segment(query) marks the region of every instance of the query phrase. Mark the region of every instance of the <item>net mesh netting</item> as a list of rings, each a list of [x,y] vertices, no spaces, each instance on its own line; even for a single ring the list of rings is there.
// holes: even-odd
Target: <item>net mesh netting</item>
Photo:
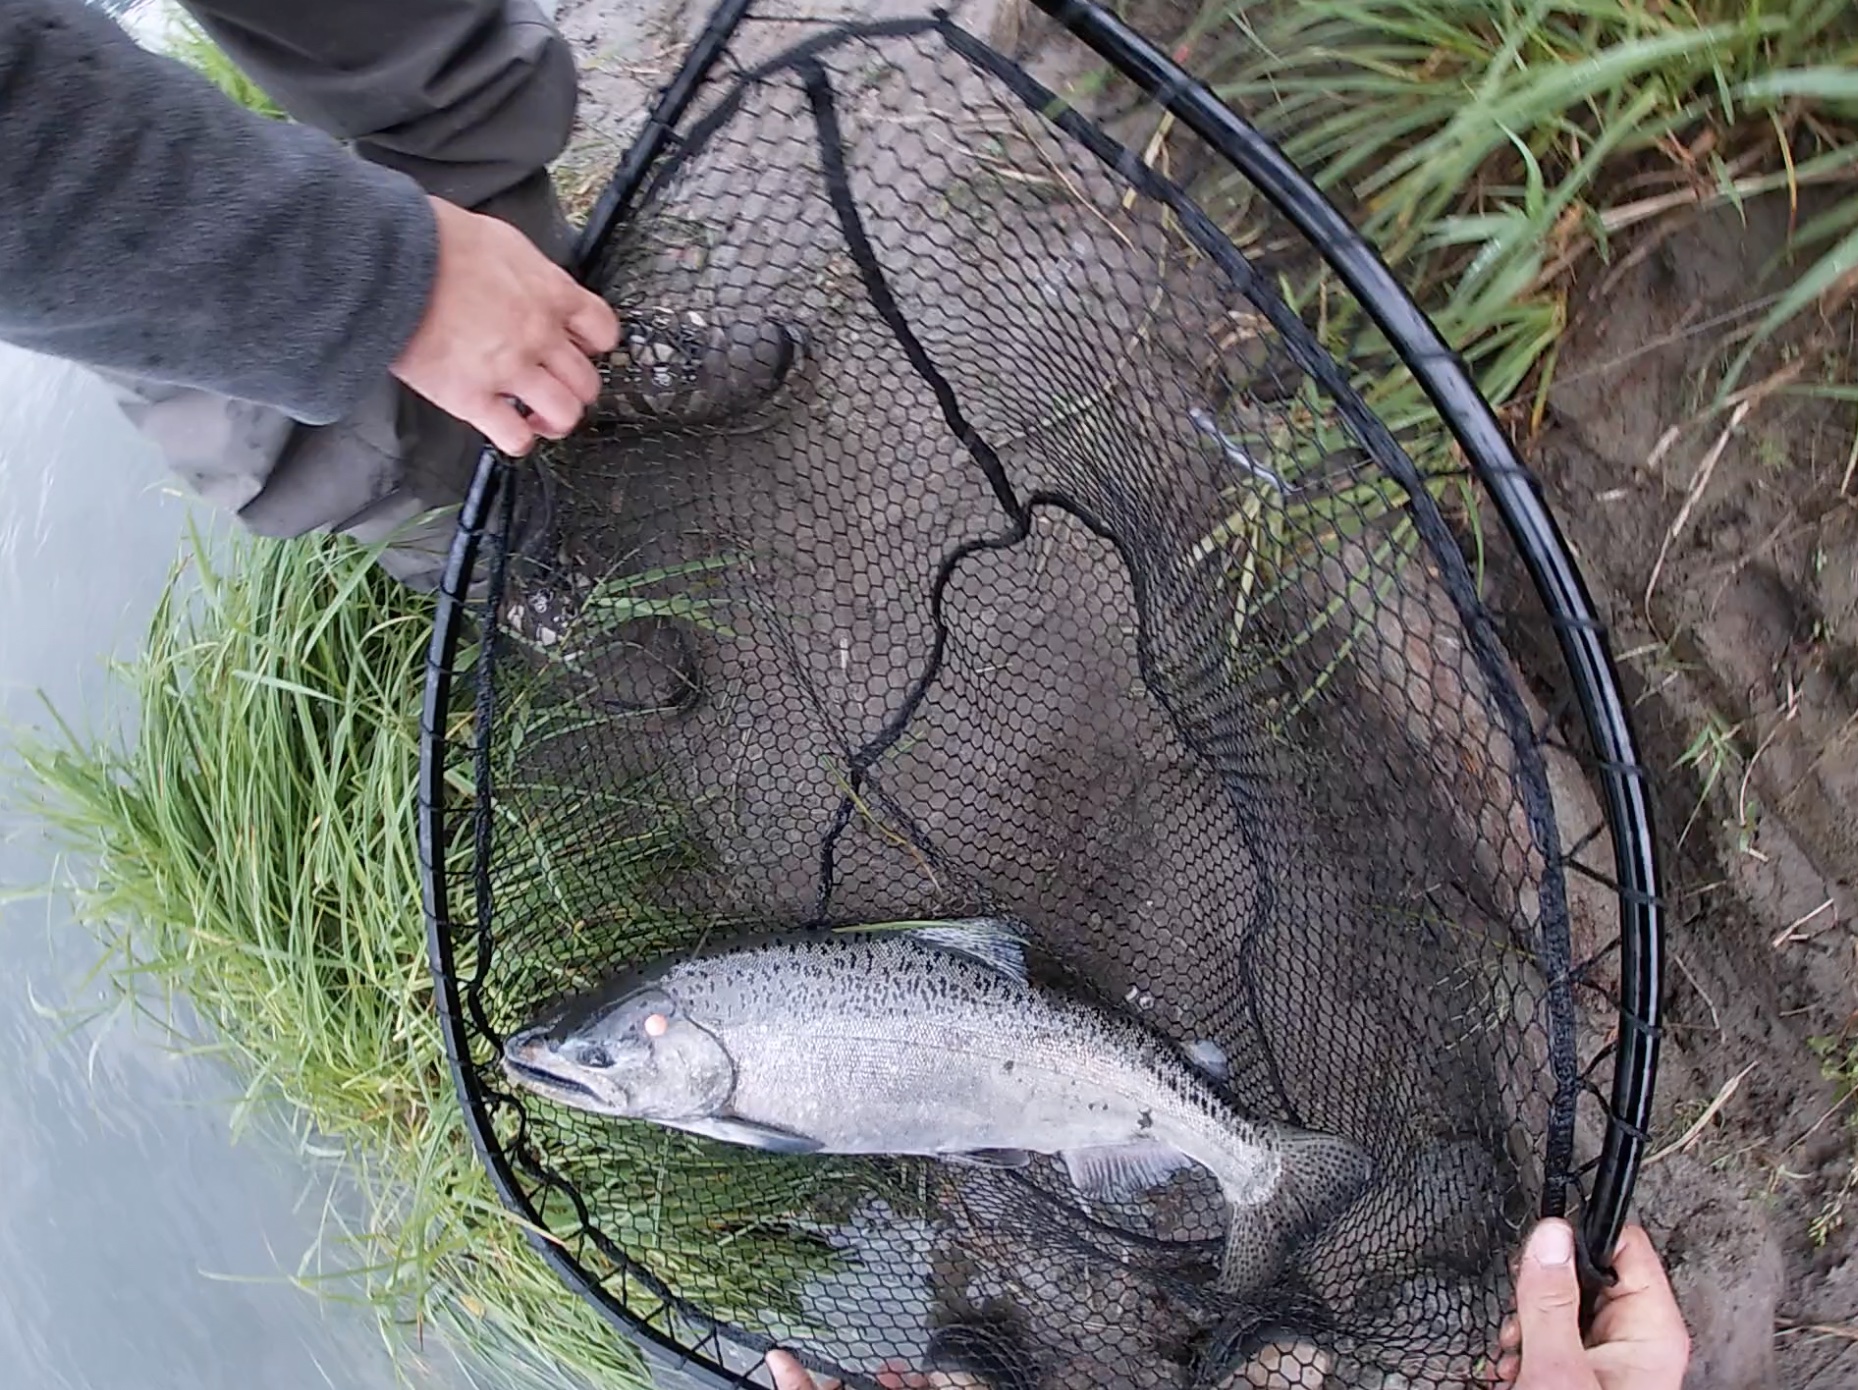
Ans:
[[[774,1344],[861,1386],[897,1365],[978,1371],[992,1385],[1462,1386],[1482,1382],[1509,1294],[1507,1257],[1576,1166],[1577,1047],[1561,832],[1529,701],[1480,596],[1485,558],[1426,441],[1403,450],[1285,303],[1183,193],[948,21],[810,30],[784,51],[750,25],[704,86],[596,277],[628,325],[609,418],[506,477],[486,516],[469,610],[486,639],[460,688],[453,786],[474,797],[452,851],[462,872],[452,942],[471,1046],[464,1073],[523,1198],[608,1306],[709,1366],[746,1374]],[[1053,1159],[1010,1170],[909,1159],[777,1155],[587,1113],[512,1087],[497,1063],[506,1036],[617,968],[698,950],[721,934],[994,915],[1024,923],[1039,988],[1096,1002],[1177,1043],[1216,1043],[1238,1114],[1348,1139],[1372,1159],[1372,1177],[1271,1254],[1269,1280],[1236,1288],[1219,1273],[1226,1204],[1198,1168],[1117,1202],[1082,1198]]]

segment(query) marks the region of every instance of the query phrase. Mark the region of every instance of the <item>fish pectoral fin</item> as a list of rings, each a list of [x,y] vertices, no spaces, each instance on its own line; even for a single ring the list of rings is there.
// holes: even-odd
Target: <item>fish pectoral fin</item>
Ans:
[[[722,1141],[782,1154],[805,1154],[817,1152],[823,1147],[820,1141],[779,1127],[732,1116],[710,1116],[701,1121],[681,1126],[691,1132]]]
[[[1010,1148],[992,1148],[948,1153],[941,1155],[947,1161],[975,1166],[1002,1169],[1020,1169],[1030,1165],[1031,1155],[1027,1150]]]
[[[1061,1155],[1073,1185],[1085,1197],[1101,1201],[1122,1201],[1163,1184],[1176,1172],[1194,1166],[1194,1160],[1171,1146],[1147,1139],[1139,1139],[1120,1144],[1065,1151]]]

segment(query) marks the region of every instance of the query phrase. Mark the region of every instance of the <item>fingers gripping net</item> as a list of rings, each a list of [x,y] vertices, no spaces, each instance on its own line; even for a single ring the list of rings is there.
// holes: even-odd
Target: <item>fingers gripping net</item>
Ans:
[[[467,695],[474,810],[452,852],[476,898],[448,939],[470,1048],[463,1069],[495,1153],[573,1275],[634,1325],[712,1368],[746,1373],[773,1344],[863,1386],[893,1361],[981,1369],[993,1384],[1468,1386],[1487,1372],[1518,1232],[1572,1196],[1577,1068],[1562,849],[1524,698],[1481,606],[1448,489],[1413,463],[1281,299],[1180,191],[951,22],[820,30],[772,57],[739,39],[657,165],[596,278],[630,325],[618,415],[542,460],[507,471],[480,525],[481,645]],[[1225,1054],[1227,1095],[1242,1115],[1347,1138],[1372,1157],[1373,1179],[1260,1257],[1274,1276],[1250,1288],[1217,1277],[1228,1211],[1198,1169],[1121,1203],[1087,1202],[1050,1159],[1016,1171],[905,1160],[778,1156],[585,1113],[511,1088],[497,1067],[499,1044],[550,1004],[615,969],[698,947],[714,933],[984,915],[1028,924],[1034,978]]]

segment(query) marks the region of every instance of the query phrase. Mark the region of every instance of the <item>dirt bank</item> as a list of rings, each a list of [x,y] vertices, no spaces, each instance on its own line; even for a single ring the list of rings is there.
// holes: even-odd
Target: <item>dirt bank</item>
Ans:
[[[1785,239],[1787,206],[1780,198],[1699,217],[1623,254],[1618,272],[1597,271],[1580,296],[1545,427],[1531,455],[1616,635],[1659,794],[1673,885],[1669,1045],[1659,1087],[1659,1146],[1679,1136],[1736,1076],[1747,1073],[1694,1146],[1651,1167],[1639,1192],[1638,1213],[1666,1251],[1698,1340],[1697,1387],[1858,1384],[1852,1225],[1838,1218],[1852,1177],[1848,1087],[1825,1078],[1818,1050],[1831,1038],[1842,1054],[1858,997],[1852,928],[1858,849],[1858,532],[1852,407],[1792,392],[1820,381],[1852,382],[1850,312],[1803,326],[1786,345],[1753,363],[1745,381],[1775,383],[1740,415],[1701,410],[1743,327],[1781,283],[1761,277]]]

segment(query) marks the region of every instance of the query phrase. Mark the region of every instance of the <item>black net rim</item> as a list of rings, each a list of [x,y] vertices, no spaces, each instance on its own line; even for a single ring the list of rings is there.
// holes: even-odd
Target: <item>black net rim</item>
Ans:
[[[1586,1267],[1599,1273],[1621,1233],[1646,1147],[1661,1036],[1664,888],[1649,782],[1609,641],[1579,568],[1534,480],[1460,359],[1373,249],[1313,183],[1272,143],[1172,60],[1091,0],[1033,0],[1042,10],[1201,139],[1250,182],[1326,261],[1376,323],[1451,431],[1522,561],[1552,626],[1586,738],[1615,857],[1608,886],[1618,900],[1618,995],[1603,1148],[1590,1173],[1579,1233]],[[440,588],[429,655],[421,729],[418,831],[429,957],[448,1062],[470,1137],[503,1203],[527,1224],[529,1242],[562,1279],[645,1351],[659,1371],[682,1372],[692,1383],[719,1387],[744,1382],[625,1303],[540,1229],[541,1223],[493,1132],[470,1058],[473,1023],[455,962],[453,934],[487,926],[455,912],[443,857],[459,815],[445,792],[457,651],[471,610],[464,596],[480,542],[512,463],[487,445],[480,456]],[[675,143],[675,128],[754,2],[722,0],[655,104],[641,133],[619,164],[582,231],[573,262],[585,279]],[[921,19],[835,26],[830,32],[879,34],[953,23],[946,10]],[[668,1290],[655,1290],[662,1316],[679,1306]]]

